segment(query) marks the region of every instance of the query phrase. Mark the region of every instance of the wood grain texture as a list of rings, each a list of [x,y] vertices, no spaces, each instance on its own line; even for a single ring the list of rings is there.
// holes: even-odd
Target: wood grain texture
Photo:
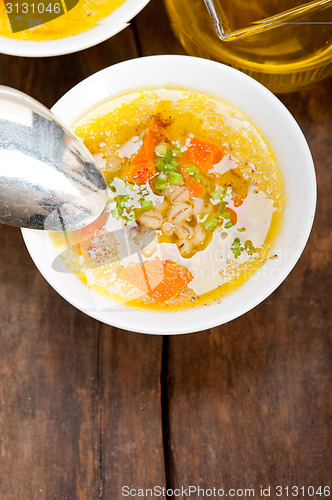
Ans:
[[[142,10],[134,20],[133,25],[136,36],[136,40],[140,51],[140,55],[145,56],[160,54],[185,54],[185,51],[173,34],[167,14],[162,0],[150,0],[150,2],[146,8]]]
[[[8,85],[27,93],[49,107],[53,106],[57,100],[75,85],[92,74],[106,67],[121,61],[137,57],[138,53],[133,30],[129,27],[114,37],[96,46],[77,53],[49,58],[32,58],[16,57],[0,54],[0,77],[1,85]]]
[[[100,421],[101,431],[101,468],[103,479],[103,499],[121,498],[122,486],[133,488],[152,488],[156,485],[165,486],[163,442],[161,423],[161,389],[160,385],[162,337],[138,334],[117,330],[110,335],[110,328],[104,325],[101,329],[100,344]],[[165,497],[154,497],[160,500]]]
[[[96,347],[98,332],[98,324],[82,315],[58,296],[35,269],[25,249],[18,229],[1,226],[2,262],[0,276],[1,320],[0,355],[0,399],[1,403],[0,418],[0,498],[74,498],[79,495],[83,498],[97,497],[98,481],[98,430],[95,411],[96,401],[97,369]]]
[[[318,207],[312,235],[300,261],[287,279],[273,295],[252,311],[228,324],[200,334],[169,338],[167,376],[168,407],[167,414],[169,445],[166,451],[168,485],[195,484],[202,487],[241,488],[257,488],[261,485],[327,485],[331,483],[331,437],[332,391],[331,298],[331,170],[332,88],[331,81],[282,98],[303,129],[314,157],[318,182]]]

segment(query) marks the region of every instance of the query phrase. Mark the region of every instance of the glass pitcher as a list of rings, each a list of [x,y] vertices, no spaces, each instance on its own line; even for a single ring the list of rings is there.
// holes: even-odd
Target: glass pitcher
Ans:
[[[241,70],[258,80],[274,92],[289,92],[322,80],[332,74],[332,0],[318,0],[304,4],[299,0],[164,0],[175,33],[189,54],[218,60]]]

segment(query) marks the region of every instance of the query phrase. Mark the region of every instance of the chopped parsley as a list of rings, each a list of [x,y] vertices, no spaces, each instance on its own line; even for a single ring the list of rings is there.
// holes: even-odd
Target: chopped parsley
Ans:
[[[232,244],[231,249],[233,253],[235,258],[238,258],[244,250],[250,256],[254,254],[257,250],[253,245],[251,240],[246,240],[243,248],[241,245],[241,241],[240,238],[235,238]]]
[[[153,186],[156,190],[161,191],[165,189],[169,185],[180,186],[184,184],[184,180],[182,175],[178,170],[179,163],[175,160],[181,155],[181,150],[176,146],[171,149],[170,145],[165,143],[161,143],[155,147],[156,156],[155,165],[159,173],[156,176],[153,183]]]
[[[232,244],[231,249],[236,259],[240,256],[244,249],[241,245],[241,242],[239,238],[235,238]]]

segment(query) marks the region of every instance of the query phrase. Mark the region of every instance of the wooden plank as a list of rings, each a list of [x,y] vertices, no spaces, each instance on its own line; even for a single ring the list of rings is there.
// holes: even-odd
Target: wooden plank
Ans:
[[[161,366],[162,337],[137,334],[123,331],[116,331],[110,335],[110,329],[104,325],[101,330],[100,345],[100,391],[102,395],[100,401],[101,435],[101,468],[103,480],[103,499],[122,499],[122,487],[139,488],[152,488],[157,485],[165,486],[163,443],[161,420],[160,382]],[[154,498],[162,499],[162,495]]]
[[[0,497],[9,500],[22,500],[40,498],[74,499],[121,498],[121,485],[130,484],[145,487],[154,484],[164,484],[164,475],[160,402],[161,338],[124,333],[100,324],[76,310],[56,294],[40,275],[27,253],[18,229],[0,225],[2,256],[0,268]],[[55,58],[41,59],[18,58],[0,55],[0,83],[15,87],[35,97],[49,107],[70,88],[84,78],[110,64],[137,56],[136,44],[130,27],[110,40],[80,53]]]
[[[1,85],[8,85],[27,93],[41,102],[49,108],[63,95],[75,85],[92,74],[106,67],[125,60],[137,57],[138,53],[132,29],[128,27],[114,37],[96,46],[77,53],[57,57],[43,58],[34,58],[14,57],[0,54],[0,77]]]
[[[150,0],[149,4],[140,12],[133,21],[133,25],[139,50],[141,56],[146,56],[158,54],[185,54],[186,52],[176,38],[171,28],[169,20],[162,0]]]
[[[97,322],[77,311],[56,294],[37,271],[26,252],[18,229],[0,225],[3,264],[0,268],[1,325],[0,350],[0,497],[8,499],[45,498],[115,498],[120,495],[122,486],[151,487],[156,484],[164,485],[164,472],[160,399],[161,337],[146,336],[118,331]],[[145,470],[150,471],[143,481]]]
[[[318,209],[313,231],[308,245],[295,269],[278,290],[262,304],[244,316],[225,325],[203,333],[169,338],[167,373],[168,386],[167,431],[169,438],[166,451],[167,485],[171,487],[190,484],[206,488],[255,488],[257,497],[259,486],[293,485],[318,487],[328,485],[331,479],[331,438],[329,418],[332,409],[331,348],[331,254],[332,240],[330,228],[331,211],[330,176],[332,109],[332,89],[329,82],[282,98],[304,130],[314,155],[319,189]],[[274,492],[271,498],[278,498]],[[301,497],[310,498],[307,493]]]
[[[24,246],[19,230],[1,225],[2,263],[0,270],[1,324],[0,351],[0,497],[9,499],[44,498],[84,498],[97,497],[99,484],[97,416],[94,411],[96,404],[97,357],[96,349],[98,333],[98,324],[73,308],[57,295],[36,270]]]

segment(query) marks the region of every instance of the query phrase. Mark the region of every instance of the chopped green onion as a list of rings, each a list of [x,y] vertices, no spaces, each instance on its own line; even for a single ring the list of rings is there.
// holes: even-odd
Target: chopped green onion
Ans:
[[[141,209],[143,210],[147,210],[151,208],[152,206],[152,201],[150,200],[143,200],[139,203],[141,203]]]
[[[172,152],[169,152],[169,153],[165,155],[165,160],[168,164],[172,159]]]
[[[165,165],[165,171],[168,172],[173,172],[177,171],[177,164],[175,167],[172,163],[174,162],[170,162]]]
[[[155,152],[158,156],[163,157],[167,156],[168,148],[167,144],[163,143],[161,143],[155,147]]]
[[[226,207],[226,206],[224,202],[220,202],[219,206],[218,207],[218,211],[224,218],[224,214]]]
[[[192,165],[192,166],[186,168],[186,171],[189,175],[200,174],[200,170],[196,167]]]
[[[205,230],[210,231],[214,230],[219,224],[220,222],[218,218],[211,216],[205,221],[205,222],[203,226]]]
[[[235,238],[234,240],[231,248],[235,258],[238,258],[241,254],[244,249],[243,248],[241,245],[241,242],[239,238]]]
[[[165,164],[165,160],[161,158],[157,158],[159,159],[156,159],[155,164],[156,168],[160,171],[164,173],[167,171],[167,168]]]
[[[167,187],[167,183],[168,179],[166,175],[162,173],[155,178],[155,179],[153,183],[154,188],[158,190],[163,190]]]
[[[180,147],[176,146],[174,148],[173,146],[172,152],[173,156],[181,156],[182,152]]]
[[[206,190],[209,190],[209,182],[206,178],[201,172],[198,168],[193,165],[191,166],[186,168],[186,173],[193,177],[196,181],[200,182]]]
[[[118,213],[119,216],[122,216],[123,211],[125,210],[125,206],[120,202],[118,201],[116,204],[116,209]]]
[[[232,221],[228,221],[224,226],[225,229],[228,229],[232,227],[233,225]]]
[[[178,166],[178,162],[177,162],[173,160],[172,160],[167,164],[170,165],[173,167],[177,168]]]
[[[224,198],[225,194],[225,193],[224,189],[219,189],[215,191],[211,194],[211,196],[212,200],[216,201],[217,200],[222,200]]]
[[[165,182],[160,182],[162,181],[158,182],[158,181],[154,183],[154,186],[156,190],[162,191],[166,189],[167,185],[167,183]]]
[[[122,211],[118,209],[120,208],[117,205],[116,207],[112,212],[112,216],[117,219],[121,219],[122,217],[121,215]]]
[[[246,231],[245,230],[245,228],[243,227],[241,228],[237,228],[237,231],[242,232]]]
[[[174,185],[182,185],[184,184],[184,180],[181,174],[177,172],[170,172],[169,176],[171,184]]]
[[[129,200],[130,199],[129,195],[119,195],[119,198],[121,202],[125,202]]]
[[[223,218],[226,219],[231,219],[231,214],[228,212],[223,212],[222,215]]]

